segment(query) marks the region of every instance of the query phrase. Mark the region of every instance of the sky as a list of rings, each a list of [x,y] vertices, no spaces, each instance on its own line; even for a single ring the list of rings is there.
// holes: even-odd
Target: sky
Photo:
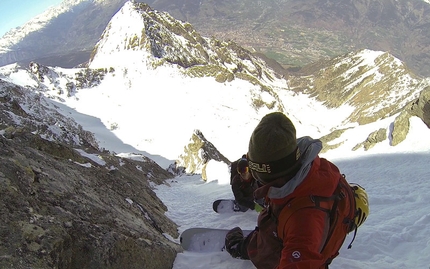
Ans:
[[[115,64],[115,72],[107,74],[99,86],[70,93],[66,89],[67,81],[64,76],[56,76],[56,82],[46,78],[43,82],[33,80],[34,76],[24,69],[15,69],[14,65],[0,67],[0,78],[22,86],[39,87],[38,92],[45,95],[65,115],[73,118],[87,130],[93,132],[101,147],[123,157],[143,154],[152,158],[163,168],[167,168],[183,151],[195,129],[201,130],[207,139],[230,160],[240,158],[247,150],[250,134],[263,116],[271,111],[263,108],[256,110],[252,105],[252,97],[259,92],[259,88],[246,82],[236,79],[230,82],[218,83],[212,77],[190,78],[178,73],[178,66],[159,65],[156,69],[147,69],[147,51],[126,51],[116,52],[106,44],[99,48],[94,65]],[[364,187],[369,195],[370,215],[364,224],[360,227],[351,249],[346,249],[352,235],[347,237],[338,257],[332,263],[331,269],[355,269],[418,268],[426,269],[430,267],[430,205],[427,198],[430,191],[430,130],[418,117],[412,117],[410,131],[405,141],[394,147],[390,146],[389,138],[367,151],[350,149],[368,137],[369,133],[380,128],[391,129],[395,115],[368,125],[353,126],[335,141],[342,144],[339,148],[320,155],[336,164],[349,182],[357,183]],[[258,214],[252,210],[244,213],[218,214],[212,210],[212,201],[222,198],[233,198],[227,165],[212,161],[207,166],[208,180],[204,181],[199,173],[170,179],[161,185],[152,185],[157,195],[168,208],[166,215],[177,224],[179,233],[190,227],[205,227],[229,229],[239,226],[244,229],[255,228]],[[341,128],[343,120],[351,113],[351,106],[329,109],[309,96],[279,90],[278,95],[285,105],[285,112],[296,126],[298,136],[321,137],[334,128]],[[253,268],[251,262],[231,258],[227,252],[205,253],[194,253],[186,251],[177,255],[173,269],[226,268]],[[58,74],[72,77],[77,71],[72,69],[52,68]],[[135,17],[125,14],[130,27],[141,27]],[[125,29],[112,24],[111,31]],[[28,113],[35,107],[30,105],[24,109]],[[179,239],[166,234],[173,241],[179,243]],[[375,53],[368,54],[370,64]],[[63,90],[51,90],[61,86]],[[111,54],[102,54],[111,50]],[[110,45],[121,47],[116,43]],[[120,41],[124,38],[113,38]]]
[[[64,0],[37,0],[39,1],[31,0],[0,0],[0,37],[2,37],[5,33],[13,28],[21,26],[34,17],[42,13],[50,7],[60,4]]]

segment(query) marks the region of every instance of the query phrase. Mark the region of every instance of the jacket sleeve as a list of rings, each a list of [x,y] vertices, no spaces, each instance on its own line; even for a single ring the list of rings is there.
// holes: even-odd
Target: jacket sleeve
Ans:
[[[306,209],[301,209],[294,213],[290,218],[287,225],[283,229],[284,233],[283,238],[283,247],[279,264],[278,269],[314,269],[324,268],[325,258],[320,253],[327,235],[329,224],[329,219],[327,213],[314,208],[304,208]]]

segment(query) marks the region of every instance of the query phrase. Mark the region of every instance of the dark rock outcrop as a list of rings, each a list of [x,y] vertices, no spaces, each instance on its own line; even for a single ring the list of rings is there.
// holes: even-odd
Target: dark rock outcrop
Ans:
[[[0,139],[0,210],[1,214],[0,236],[1,268],[171,268],[179,247],[165,237],[164,233],[177,237],[177,226],[163,214],[167,209],[151,189],[149,185],[150,180],[160,183],[172,175],[150,161],[142,162],[118,158],[107,153],[93,152],[101,161],[96,162],[84,156],[74,149],[59,143],[48,141],[23,129],[18,130],[11,127]]]
[[[384,128],[380,128],[380,129],[371,133],[365,141],[357,145],[352,149],[355,150],[356,150],[362,147],[367,151],[368,150],[375,146],[376,144],[381,142],[387,139],[387,130]]]
[[[192,136],[188,145],[184,147],[184,153],[180,155],[177,162],[180,166],[185,168],[186,172],[191,174],[196,173],[202,173],[202,180],[207,180],[206,170],[206,166],[209,161],[212,160],[225,163],[230,166],[231,162],[226,157],[221,154],[213,144],[206,139],[200,130],[195,130]]]
[[[97,143],[92,134],[84,130],[74,121],[55,111],[44,97],[31,91],[0,80],[0,268],[16,269],[27,268],[47,269],[56,268],[78,269],[91,268],[171,268],[180,247],[169,238],[178,238],[177,225],[165,216],[167,208],[152,190],[150,183],[161,184],[174,176],[143,155],[141,161],[121,158],[109,152],[98,149]]]
[[[410,105],[409,110],[411,115],[417,116],[422,119],[425,124],[430,128],[430,87],[427,87],[427,88],[420,92],[420,95],[418,99]]]

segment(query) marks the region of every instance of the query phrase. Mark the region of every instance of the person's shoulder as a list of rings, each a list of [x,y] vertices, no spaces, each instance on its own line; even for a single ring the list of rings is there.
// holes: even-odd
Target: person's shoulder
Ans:
[[[234,176],[232,180],[232,184],[240,184],[241,183],[241,179],[239,174],[238,174]]]

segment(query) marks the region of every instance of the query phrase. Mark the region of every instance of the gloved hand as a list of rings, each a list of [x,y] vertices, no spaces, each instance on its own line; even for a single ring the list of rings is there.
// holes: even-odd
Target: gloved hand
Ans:
[[[243,232],[241,228],[239,227],[235,227],[228,232],[225,239],[225,247],[227,251],[232,257],[237,258],[242,258],[242,255],[241,250],[244,239]]]
[[[254,210],[259,213],[263,210],[263,208],[260,204],[256,203],[255,202],[255,206]]]

